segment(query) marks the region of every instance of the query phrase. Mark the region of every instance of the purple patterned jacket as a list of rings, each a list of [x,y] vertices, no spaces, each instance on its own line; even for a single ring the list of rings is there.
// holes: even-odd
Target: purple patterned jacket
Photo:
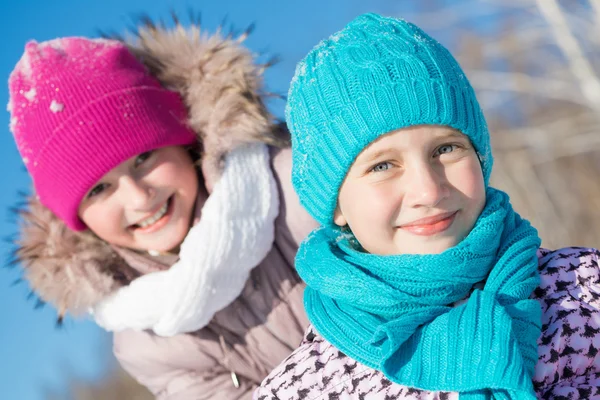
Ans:
[[[600,399],[600,287],[599,250],[595,249],[571,247],[555,251],[539,249],[538,254],[541,283],[532,295],[542,305],[542,333],[538,341],[538,360],[533,381],[538,398],[559,400]],[[458,393],[434,392],[424,391],[392,383],[380,372],[364,365],[346,356],[310,327],[299,347],[263,381],[261,386],[254,392],[254,400],[371,400],[416,399],[427,400],[458,399]]]

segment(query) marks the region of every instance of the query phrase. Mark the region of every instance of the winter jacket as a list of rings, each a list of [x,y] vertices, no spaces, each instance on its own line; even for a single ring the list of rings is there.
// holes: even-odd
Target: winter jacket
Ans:
[[[600,399],[600,286],[600,250],[584,248],[565,248],[555,251],[540,249],[538,255],[541,283],[531,296],[539,301],[543,312],[542,321],[542,333],[538,340],[538,359],[533,380],[538,399]],[[325,339],[311,326],[307,331],[301,345],[280,365],[263,382],[254,394],[254,400],[322,400],[326,399],[349,400],[417,399],[424,400],[443,400],[458,399],[458,393],[429,392],[403,386],[390,381],[379,371],[366,366],[346,356]]]
[[[272,250],[253,271],[241,295],[230,305],[216,314],[207,326],[196,332],[164,338],[149,332],[124,331],[114,334],[114,353],[125,369],[160,399],[250,399],[253,391],[266,375],[298,346],[308,325],[302,304],[303,285],[293,267],[293,260],[300,241],[317,226],[300,205],[291,185],[291,153],[286,129],[275,123],[264,106],[260,77],[264,66],[255,65],[252,55],[235,39],[204,35],[195,26],[185,31],[180,25],[170,30],[147,23],[139,29],[137,42],[130,44],[132,50],[165,86],[180,93],[189,110],[189,124],[198,134],[198,150],[202,153],[200,180],[210,188],[219,177],[223,154],[244,143],[259,142],[270,144],[272,167],[280,195],[280,212],[275,222],[275,238]],[[111,246],[88,231],[74,232],[39,202],[34,193],[22,211],[17,256],[32,289],[40,298],[56,306],[60,319],[65,313],[83,314],[99,301],[143,274],[168,268],[177,260],[176,256],[153,257],[148,254]]]
[[[278,152],[273,158],[273,168],[279,181],[280,197],[285,199],[276,222],[276,236],[273,248],[259,266],[254,269],[241,295],[229,306],[216,314],[208,326],[195,333],[167,338],[157,336],[149,332],[138,332],[131,330],[114,333],[114,352],[123,367],[142,384],[147,387],[160,399],[250,399],[252,392],[267,374],[298,346],[308,325],[302,302],[304,286],[294,269],[293,262],[299,242],[316,225],[300,206],[291,186],[291,153],[288,148]]]

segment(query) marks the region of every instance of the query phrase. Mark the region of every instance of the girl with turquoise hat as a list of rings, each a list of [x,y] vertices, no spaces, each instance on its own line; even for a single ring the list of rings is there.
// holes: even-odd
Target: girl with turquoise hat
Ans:
[[[536,230],[512,208],[508,194],[489,186],[493,162],[487,124],[470,83],[450,52],[412,23],[367,13],[350,22],[344,29],[318,44],[299,64],[289,92],[286,116],[292,135],[293,161],[292,181],[303,206],[322,225],[303,241],[296,257],[296,268],[307,285],[303,300],[311,324],[300,347],[267,377],[254,395],[255,399],[470,399],[593,398],[600,395],[600,301],[599,250],[583,248],[543,249]]]

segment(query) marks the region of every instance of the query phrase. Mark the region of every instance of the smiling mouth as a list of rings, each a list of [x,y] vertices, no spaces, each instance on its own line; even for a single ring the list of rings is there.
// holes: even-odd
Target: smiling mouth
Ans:
[[[454,221],[458,211],[430,218],[420,220],[413,223],[398,227],[399,228],[416,235],[423,236],[431,236],[446,230],[451,226]]]
[[[160,225],[162,226],[170,216],[172,210],[173,196],[171,196],[156,213],[149,217],[131,226],[131,229],[142,232],[153,231]]]

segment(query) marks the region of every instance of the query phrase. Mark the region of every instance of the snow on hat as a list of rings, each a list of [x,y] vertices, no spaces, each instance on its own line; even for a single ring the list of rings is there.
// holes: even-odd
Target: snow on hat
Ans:
[[[195,134],[186,125],[186,110],[179,95],[163,88],[120,41],[70,37],[38,43],[33,41],[26,44],[24,53],[9,77],[9,99],[8,110],[11,114],[10,128],[24,163],[31,176],[40,201],[74,230],[84,230],[86,226],[78,216],[78,207],[83,197],[103,175],[130,157],[160,147],[192,144],[196,139]]]

